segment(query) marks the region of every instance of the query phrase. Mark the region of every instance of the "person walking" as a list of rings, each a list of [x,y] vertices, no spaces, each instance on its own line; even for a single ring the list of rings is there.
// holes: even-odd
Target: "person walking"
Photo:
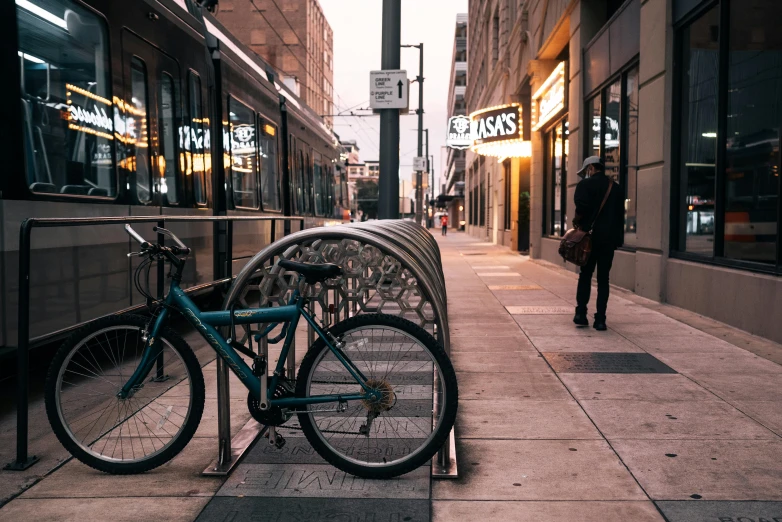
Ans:
[[[447,235],[448,221],[448,215],[444,213],[441,217],[442,236],[446,236]]]
[[[576,209],[572,225],[583,230],[592,230],[592,250],[586,264],[580,268],[576,297],[577,305],[573,322],[580,326],[588,326],[587,306],[590,299],[592,275],[597,268],[597,299],[593,327],[600,331],[606,330],[606,313],[609,294],[609,275],[612,265],[615,249],[623,245],[624,237],[624,203],[621,188],[605,174],[604,162],[597,156],[592,156],[585,159],[582,168],[577,174],[583,178],[577,185],[574,197]]]

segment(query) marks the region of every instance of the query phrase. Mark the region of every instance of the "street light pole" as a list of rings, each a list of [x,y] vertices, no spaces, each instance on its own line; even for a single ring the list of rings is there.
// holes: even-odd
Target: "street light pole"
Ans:
[[[397,219],[399,215],[399,142],[400,134],[398,109],[380,109],[380,141],[379,154],[380,168],[378,184],[379,190],[378,213],[379,219]],[[401,0],[383,0],[381,59],[381,70],[398,70],[400,66],[401,18]]]
[[[423,156],[422,136],[423,130],[423,116],[424,112],[423,105],[423,84],[424,80],[423,71],[424,43],[416,45],[403,45],[400,47],[413,48],[419,48],[419,75],[415,78],[419,86],[419,106],[415,113],[418,115],[418,133],[417,154],[418,158]],[[421,224],[423,217],[423,200],[422,171],[417,169],[416,174],[416,198],[415,219],[417,223]]]
[[[427,178],[429,177],[431,171],[432,165],[429,160],[429,128],[424,129],[426,136],[426,156],[426,167]],[[427,180],[428,188],[427,206],[429,200],[433,199],[433,186],[429,182],[429,178]],[[427,224],[430,228],[432,224],[430,216],[427,214],[425,217]]]

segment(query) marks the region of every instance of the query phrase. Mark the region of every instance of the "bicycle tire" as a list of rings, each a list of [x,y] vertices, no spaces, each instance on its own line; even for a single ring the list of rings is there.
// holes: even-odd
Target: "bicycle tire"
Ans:
[[[312,413],[300,412],[298,416],[301,428],[308,441],[321,457],[342,471],[364,478],[384,479],[401,475],[410,472],[431,460],[449,436],[455,420],[458,406],[458,387],[455,372],[449,358],[442,347],[433,336],[417,325],[403,318],[384,314],[362,314],[336,324],[329,331],[335,338],[342,339],[353,332],[373,327],[402,332],[417,341],[421,351],[426,350],[437,369],[444,398],[441,403],[439,420],[424,444],[399,461],[387,463],[385,457],[382,462],[360,462],[353,458],[349,458],[334,447],[340,443],[334,443],[323,436],[325,431],[315,421]],[[301,364],[296,383],[296,397],[308,397],[317,365],[331,352],[322,339],[318,339],[308,351]],[[405,400],[397,384],[393,389],[394,405],[388,411],[400,404],[399,408],[404,409],[400,402]],[[431,390],[434,395],[434,376]],[[374,364],[381,364],[378,359]],[[387,441],[394,440],[388,436]],[[410,417],[395,417],[403,419]],[[387,428],[390,422],[382,428]],[[420,360],[427,361],[421,356]]]
[[[76,440],[72,427],[64,418],[64,407],[61,401],[61,387],[65,381],[63,376],[82,348],[92,339],[97,339],[101,343],[99,335],[106,332],[125,331],[125,342],[129,333],[141,335],[149,320],[144,317],[128,314],[103,317],[84,326],[69,337],[58,350],[49,368],[45,384],[45,403],[48,418],[54,432],[61,443],[74,457],[92,468],[112,474],[137,474],[156,468],[174,458],[192,438],[200,422],[203,412],[205,397],[205,386],[200,365],[193,351],[180,335],[170,328],[164,328],[160,336],[165,348],[173,350],[178,355],[189,380],[189,400],[184,421],[173,438],[147,458],[135,458],[135,448],[146,445],[156,447],[152,436],[141,433],[139,424],[143,425],[151,435],[155,418],[150,424],[144,411],[159,413],[150,406],[160,398],[173,404],[177,401],[168,397],[186,388],[174,389],[185,380],[176,381],[176,375],[171,382],[160,387],[169,395],[151,395],[150,403],[142,404],[148,397],[143,397],[123,410],[131,415],[120,422],[135,420],[137,435],[128,434],[134,458],[126,461],[97,454],[94,450],[101,438],[105,438],[104,451],[116,427],[110,427],[109,432],[100,435],[103,427],[98,430],[99,438],[93,442]],[[78,365],[83,373],[89,370],[98,377],[92,377],[86,374],[81,379],[85,384],[87,378],[98,378],[110,384],[97,383],[107,388],[107,392],[92,395],[105,398],[91,399],[99,404],[84,406],[94,412],[111,401],[108,391],[113,390],[123,379],[122,370],[115,383],[94,370],[101,370],[106,361],[98,362],[104,356],[99,353],[92,363],[85,357]],[[175,406],[170,406],[163,414],[156,431],[161,430]],[[121,423],[119,435],[114,442],[114,449],[123,441]],[[147,376],[145,380],[145,387],[154,388],[153,381]],[[108,363],[115,363],[107,351]],[[135,365],[131,362],[125,367],[135,369]],[[117,406],[117,419],[122,410]],[[91,394],[81,392],[77,395],[87,396]],[[123,359],[127,348],[123,345]],[[91,437],[92,427],[86,437]],[[106,340],[111,343],[109,336],[105,335]],[[157,387],[149,393],[155,394]]]

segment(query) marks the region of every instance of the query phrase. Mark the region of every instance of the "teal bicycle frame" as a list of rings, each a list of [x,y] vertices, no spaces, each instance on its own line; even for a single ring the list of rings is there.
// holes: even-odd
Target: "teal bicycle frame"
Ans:
[[[163,306],[150,329],[139,365],[118,394],[123,399],[131,395],[134,390],[142,384],[151,371],[163,348],[158,336],[168,321],[171,310],[179,311],[217,353],[256,399],[261,400],[261,381],[232,346],[226,340],[216,328],[255,323],[271,324],[261,336],[267,335],[282,322],[287,329],[282,351],[272,375],[268,380],[268,397],[269,407],[293,408],[306,405],[369,399],[380,400],[382,392],[366,386],[367,379],[349,359],[340,348],[332,343],[327,335],[304,309],[305,299],[297,289],[286,306],[207,312],[202,312],[180,287],[178,277],[174,276]],[[273,399],[272,393],[284,371],[284,364],[293,341],[300,316],[303,317],[362,388],[365,393],[319,395],[302,398],[293,397]]]

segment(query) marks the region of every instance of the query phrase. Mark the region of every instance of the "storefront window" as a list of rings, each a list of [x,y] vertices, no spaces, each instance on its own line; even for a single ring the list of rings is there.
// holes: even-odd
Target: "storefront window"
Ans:
[[[638,112],[639,106],[638,65],[627,68],[602,89],[587,101],[587,121],[592,123],[590,137],[586,145],[586,156],[600,156],[605,163],[607,175],[621,186],[625,199],[624,245],[630,247],[636,245],[636,218],[638,162]]]
[[[683,101],[681,124],[681,145],[680,186],[684,192],[681,201],[684,217],[680,224],[683,234],[683,248],[686,252],[709,255],[713,255],[714,237],[715,173],[717,145],[717,91],[719,52],[718,31],[719,7],[714,7],[684,30],[682,36],[683,43],[681,97]]]
[[[706,11],[680,31],[682,73],[679,117],[682,148],[677,182],[674,186],[678,210],[674,246],[676,250],[710,257],[722,262],[747,266],[747,261],[757,267],[780,265],[780,249],[778,229],[780,218],[780,162],[779,137],[782,118],[782,39],[778,29],[782,14],[778,2],[771,0],[749,0],[744,2],[732,1],[728,7],[718,5]]]
[[[724,257],[766,263],[775,263],[777,255],[780,178],[779,134],[782,117],[782,37],[778,36],[782,12],[776,0],[744,0],[731,2],[728,65],[727,125],[724,191]],[[777,16],[768,16],[775,11]]]
[[[587,102],[587,111],[588,117],[587,126],[590,130],[587,146],[586,156],[601,156],[601,98],[599,94]]]
[[[567,206],[566,195],[567,191],[566,176],[568,145],[568,137],[569,133],[567,119],[558,122],[548,131],[544,135],[544,141],[546,149],[545,181],[546,207],[544,214],[544,231],[546,235],[562,236],[567,228],[567,219],[565,213]]]
[[[603,121],[602,131],[604,142],[604,158],[606,170],[606,174],[619,184],[620,180],[621,160],[620,156],[621,150],[620,144],[621,138],[621,126],[622,119],[621,110],[622,106],[621,99],[621,78],[619,78],[607,88],[605,93],[606,99],[605,113]]]
[[[638,114],[639,100],[638,69],[634,68],[626,76],[626,92],[625,96],[626,118],[625,122],[626,130],[626,142],[625,146],[626,156],[625,227],[624,244],[630,246],[636,244],[637,188],[638,166]]]

